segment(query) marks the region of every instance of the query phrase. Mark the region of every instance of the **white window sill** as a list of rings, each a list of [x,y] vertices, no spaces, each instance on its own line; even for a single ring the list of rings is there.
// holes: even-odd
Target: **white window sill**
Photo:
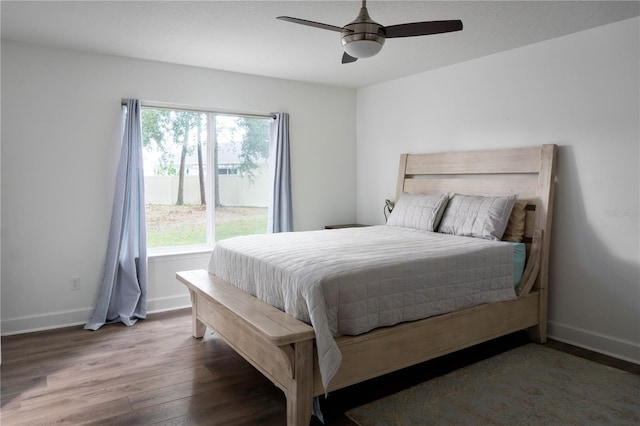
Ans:
[[[202,256],[210,256],[213,249],[210,247],[193,247],[189,248],[178,248],[154,250],[148,251],[147,256],[149,261],[156,261],[169,260],[181,258],[190,258]]]

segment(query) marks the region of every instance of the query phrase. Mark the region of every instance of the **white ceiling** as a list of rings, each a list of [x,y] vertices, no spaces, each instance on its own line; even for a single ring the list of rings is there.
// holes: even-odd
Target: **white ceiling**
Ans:
[[[339,33],[275,20],[276,16],[285,15],[342,26],[356,18],[361,1],[42,1],[2,1],[1,5],[1,32],[4,39],[113,55],[145,59],[301,81],[357,88],[449,65],[638,16],[640,12],[640,1],[367,1],[367,7],[372,18],[383,25],[432,20],[462,19],[464,27],[462,32],[387,40],[381,53],[374,57],[343,65],[339,62],[342,54]]]

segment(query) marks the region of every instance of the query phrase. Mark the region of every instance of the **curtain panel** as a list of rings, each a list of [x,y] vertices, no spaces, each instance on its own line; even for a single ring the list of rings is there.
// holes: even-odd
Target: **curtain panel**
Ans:
[[[84,328],[97,331],[103,324],[121,322],[128,326],[133,325],[137,320],[146,318],[147,290],[147,263],[143,165],[142,159],[141,116],[141,102],[136,99],[128,99],[125,114],[121,153],[118,169],[115,194],[105,264],[104,274],[92,316]]]
[[[270,202],[268,210],[268,232],[272,233],[293,231],[293,224],[290,157],[289,140],[289,113],[274,113],[274,120],[271,125],[270,152],[270,157],[269,161],[272,186],[270,192]]]

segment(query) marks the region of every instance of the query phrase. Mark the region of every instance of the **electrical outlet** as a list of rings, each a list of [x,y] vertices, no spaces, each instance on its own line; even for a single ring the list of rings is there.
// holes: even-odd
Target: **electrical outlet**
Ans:
[[[79,276],[75,276],[71,278],[70,283],[70,290],[73,291],[80,290],[80,278]]]

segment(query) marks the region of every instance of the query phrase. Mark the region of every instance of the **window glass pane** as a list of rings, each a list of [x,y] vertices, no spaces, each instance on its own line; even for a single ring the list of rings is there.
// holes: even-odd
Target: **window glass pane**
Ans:
[[[145,182],[145,194],[147,230],[147,244],[148,248],[202,245],[207,244],[206,168],[208,137],[208,114],[196,112],[143,108],[142,113],[143,152]]]
[[[240,235],[267,233],[269,132],[271,119],[267,118],[223,115],[211,113],[143,107],[142,112],[143,156],[145,179],[145,193],[148,248],[207,247],[212,245],[214,241]]]
[[[269,137],[270,119],[264,118],[245,117],[218,115],[215,122],[215,133],[216,143],[215,147],[216,169],[215,190],[215,241],[235,236],[266,233],[267,228]]]

